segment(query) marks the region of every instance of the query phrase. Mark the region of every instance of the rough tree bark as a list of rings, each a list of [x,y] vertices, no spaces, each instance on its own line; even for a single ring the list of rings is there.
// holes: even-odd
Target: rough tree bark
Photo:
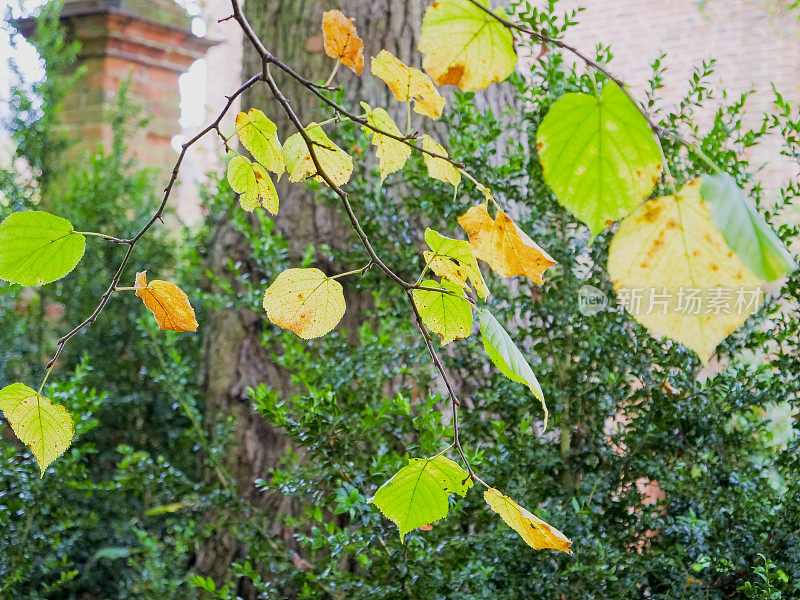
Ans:
[[[418,0],[248,0],[244,6],[246,15],[268,49],[310,80],[325,80],[333,65],[333,60],[324,55],[321,25],[323,11],[337,8],[355,19],[359,34],[364,38],[366,65],[361,78],[342,66],[335,81],[346,91],[346,104],[356,107],[361,99],[373,106],[389,107],[395,102],[386,85],[369,74],[369,58],[385,48],[410,65],[421,68],[421,56],[416,48],[423,12],[428,3]],[[268,357],[260,342],[265,315],[242,310],[224,309],[213,314],[206,329],[202,383],[205,394],[207,422],[212,427],[216,415],[234,415],[236,419],[235,443],[227,463],[235,476],[242,496],[266,512],[292,510],[280,499],[259,493],[252,484],[255,479],[265,477],[283,453],[287,443],[280,431],[266,423],[253,409],[245,389],[263,383],[285,395],[291,394],[289,378]],[[347,247],[352,233],[348,222],[338,209],[319,202],[302,185],[284,186],[278,188],[282,207],[276,219],[277,228],[288,237],[292,257],[301,257],[309,243],[329,245],[334,249]],[[218,276],[229,279],[227,260],[241,261],[243,270],[248,270],[248,244],[229,225],[223,224],[218,228],[209,251],[208,267]],[[200,549],[197,571],[220,579],[240,550],[233,540],[223,533]],[[320,113],[319,101],[297,83],[273,70],[277,82],[304,122],[330,117],[330,113]],[[242,108],[258,107],[277,123],[281,140],[295,131],[265,85],[250,88],[243,98]],[[482,107],[501,109],[513,102],[513,95],[501,86],[494,86],[489,93],[479,94],[476,100]],[[363,311],[370,299],[349,296],[345,324],[350,332],[363,320]],[[245,41],[244,76],[260,72],[260,60]],[[347,270],[361,266],[344,264]]]

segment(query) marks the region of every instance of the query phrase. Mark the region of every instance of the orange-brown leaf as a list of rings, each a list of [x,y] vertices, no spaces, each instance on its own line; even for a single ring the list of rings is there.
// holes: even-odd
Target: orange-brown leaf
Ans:
[[[532,240],[503,212],[498,210],[496,221],[492,219],[487,210],[487,205],[484,203],[470,209],[458,219],[459,224],[465,229],[469,236],[471,245],[476,257],[488,263],[493,270],[503,276],[524,275],[540,285],[544,282],[543,276],[546,269],[555,264],[553,258]]]
[[[364,66],[363,41],[357,34],[353,19],[348,19],[339,9],[323,12],[323,28],[325,52],[330,57],[339,59],[342,64],[352,69],[355,73],[360,75]]]
[[[153,280],[148,283],[146,279],[146,271],[137,273],[135,283],[136,295],[143,299],[145,306],[152,311],[161,329],[179,331],[196,331],[198,324],[196,320],[194,311],[189,302],[187,295],[176,285],[170,282],[159,280]]]
[[[572,554],[570,548],[572,541],[561,532],[533,514],[494,488],[489,487],[484,494],[485,499],[493,511],[497,513],[504,521],[518,533],[529,546],[535,549],[553,549]]]

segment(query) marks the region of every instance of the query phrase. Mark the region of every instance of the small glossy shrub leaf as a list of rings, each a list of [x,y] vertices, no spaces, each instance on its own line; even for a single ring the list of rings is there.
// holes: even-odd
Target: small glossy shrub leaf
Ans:
[[[484,493],[484,497],[491,509],[495,512],[511,527],[518,533],[529,546],[535,549],[553,549],[572,554],[570,547],[573,542],[557,529],[537,517],[505,495],[490,486]]]
[[[233,190],[239,194],[239,203],[245,211],[252,212],[261,205],[273,215],[277,214],[279,207],[279,200],[276,189],[267,171],[261,164],[249,161],[243,157],[237,155],[232,158],[228,164],[227,171],[227,179]]]
[[[41,211],[13,212],[0,223],[0,279],[25,286],[38,286],[57,280],[69,273],[81,259],[85,250],[85,236],[75,232],[73,226],[68,220]]]
[[[363,40],[358,36],[353,18],[347,18],[340,10],[331,10],[323,13],[323,32],[325,53],[330,57],[339,59],[341,63],[353,70],[359,76],[364,67]]]
[[[479,297],[486,298],[489,292],[481,273],[475,256],[469,242],[446,237],[429,228],[425,232],[425,241],[436,256],[445,257],[456,260],[458,264],[474,286]],[[435,273],[440,276],[444,275],[431,266]],[[454,283],[458,283],[458,280],[448,278]]]
[[[320,337],[332,330],[339,323],[345,312],[345,300],[341,284],[334,279],[328,277],[317,268],[292,268],[281,272],[266,291],[263,301],[263,306],[271,322],[285,329],[289,329],[304,339]]]
[[[376,155],[378,159],[381,178],[382,183],[389,174],[401,170],[412,153],[410,146],[393,138],[378,133],[366,127],[362,128],[367,135],[372,135],[372,144],[376,149]],[[361,106],[366,112],[366,119],[369,124],[383,131],[401,137],[401,133],[389,114],[382,108],[372,109],[366,102],[361,102]]]
[[[419,42],[419,50],[424,53],[423,67],[438,85],[453,84],[464,90],[476,90],[488,87],[491,83],[504,81],[514,70],[517,60],[511,31],[497,20],[467,0],[437,0],[425,10]],[[506,12],[496,7],[493,12],[502,18],[507,18]],[[491,8],[486,0],[476,0],[486,7]]]
[[[376,494],[369,501],[377,506],[385,516],[398,525],[401,541],[408,532],[444,518],[448,512],[450,495],[454,493],[464,497],[467,491],[472,485],[472,481],[468,473],[452,460],[440,455],[431,459],[412,458],[404,468],[377,490]]]
[[[49,399],[39,395],[36,391],[21,383],[13,383],[0,390],[0,408],[17,437],[30,448],[39,465],[42,476],[49,465],[68,448],[74,435],[74,424],[72,418],[63,406],[51,403]]]
[[[260,110],[252,108],[247,113],[241,112],[237,115],[235,124],[237,133],[242,144],[259,163],[279,176],[285,171],[281,145],[277,137],[277,129],[274,123]]]
[[[422,155],[430,177],[448,183],[456,187],[461,183],[461,174],[456,167],[449,162],[443,159],[434,157],[427,154]],[[427,151],[447,157],[448,153],[445,149],[425,133],[422,137],[422,148]]]
[[[544,427],[546,428],[549,414],[541,387],[533,371],[522,353],[502,326],[487,309],[482,309],[479,314],[480,329],[485,350],[496,367],[507,377],[513,381],[525,384],[540,402],[544,411]]]
[[[432,331],[442,337],[442,345],[445,345],[456,339],[468,337],[471,333],[472,323],[472,312],[470,303],[462,296],[463,290],[457,285],[445,280],[440,283],[433,280],[425,280],[420,284],[425,287],[442,288],[458,295],[456,296],[442,292],[416,289],[412,291],[413,300],[425,325]]]
[[[722,234],[729,247],[735,251],[743,263],[760,279],[772,282],[798,269],[794,258],[750,200],[738,186],[733,178],[727,174],[703,176],[700,192],[703,200],[707,205],[713,221]]]
[[[658,180],[661,168],[661,153],[659,145],[646,120],[618,85],[608,81],[599,97],[590,94],[567,93],[554,103],[540,125],[537,135],[539,156],[545,180],[551,187],[558,201],[591,228],[592,234],[596,236],[615,221],[626,216],[652,192]]]
[[[178,331],[196,331],[198,324],[196,320],[194,311],[187,296],[178,286],[173,283],[161,280],[154,280],[147,282],[146,271],[137,273],[135,283],[136,295],[142,299],[146,307],[153,312],[160,329]]]
[[[637,320],[651,332],[667,336],[694,350],[705,364],[718,344],[741,325],[760,303],[759,281],[728,246],[711,218],[708,206],[700,197],[700,180],[679,189],[678,195],[660,197],[647,202],[621,223],[609,249],[608,270],[619,300]]]
[[[496,219],[491,219],[485,203],[470,209],[458,219],[459,224],[465,229],[470,239],[470,243],[476,257],[487,262],[494,271],[505,277],[520,275],[526,276],[539,285],[545,281],[543,277],[545,270],[556,263],[553,258],[525,234],[503,211],[498,210]]]
[[[330,140],[320,126],[312,122],[305,130],[313,144],[315,154],[322,168],[333,183],[338,186],[343,185],[348,182],[353,170],[353,164],[352,159],[349,155]],[[284,162],[291,181],[298,182],[312,175],[317,181],[324,183],[324,179],[318,174],[307,146],[299,132],[288,138],[283,147]]]
[[[382,49],[377,56],[371,59],[371,73],[383,80],[390,88],[396,99],[402,103],[413,99],[415,112],[429,117],[433,119],[438,119],[442,112],[446,100],[441,96],[430,78],[420,70],[407,66],[388,51]]]

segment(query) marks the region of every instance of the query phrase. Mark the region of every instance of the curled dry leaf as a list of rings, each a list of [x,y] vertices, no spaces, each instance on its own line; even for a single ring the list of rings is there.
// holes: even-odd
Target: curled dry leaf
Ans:
[[[511,527],[518,533],[529,546],[535,549],[553,549],[572,554],[570,547],[573,541],[566,537],[563,533],[537,517],[505,495],[490,486],[484,493],[484,497],[491,509],[495,512]]]
[[[386,50],[381,50],[377,56],[371,59],[371,73],[383,80],[389,86],[397,101],[404,102],[414,99],[414,110],[418,113],[437,120],[442,112],[445,102],[444,97],[440,95],[432,81],[426,74],[419,70],[408,66]]]
[[[334,279],[328,277],[317,268],[293,268],[283,271],[266,291],[263,301],[263,306],[271,322],[285,329],[289,329],[304,339],[316,338],[328,333],[339,323],[345,312],[345,300],[341,284]]]
[[[487,209],[487,205],[484,203],[470,209],[458,219],[459,224],[465,229],[469,236],[471,245],[476,257],[488,263],[493,270],[505,277],[516,275],[525,275],[538,284],[542,284],[544,280],[543,276],[546,269],[555,264],[555,260],[532,240],[503,211],[498,210],[496,221],[491,218]]]
[[[153,280],[148,283],[146,279],[146,271],[137,273],[135,283],[136,295],[143,299],[145,306],[152,311],[158,323],[160,329],[179,331],[196,331],[198,326],[193,309],[186,294],[175,284],[161,280]]]
[[[347,18],[340,10],[331,10],[323,13],[323,29],[325,53],[330,57],[339,59],[342,64],[350,68],[358,75],[362,72],[364,64],[363,41],[358,35],[353,18]]]

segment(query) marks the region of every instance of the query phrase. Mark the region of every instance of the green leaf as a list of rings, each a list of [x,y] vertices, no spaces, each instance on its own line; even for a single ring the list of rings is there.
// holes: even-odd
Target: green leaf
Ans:
[[[533,371],[521,352],[504,328],[487,309],[482,309],[479,314],[480,329],[485,350],[496,367],[507,377],[513,381],[525,384],[540,402],[544,411],[544,427],[546,428],[549,414],[541,387]]]
[[[475,256],[469,242],[450,238],[444,236],[429,228],[425,232],[425,241],[436,256],[442,256],[456,260],[464,270],[481,298],[485,298],[489,292],[481,273]]]
[[[57,280],[69,273],[77,264],[83,256],[85,248],[85,236],[76,232],[68,220],[40,211],[14,212],[0,223],[0,279],[26,286],[38,286]]]
[[[723,173],[718,175],[707,175],[703,177],[700,192],[702,198],[709,207],[713,222],[722,234],[729,247],[737,253],[741,261],[760,279],[773,282],[798,268],[794,258],[753,204],[730,175]]]
[[[419,50],[424,53],[423,66],[437,85],[455,84],[462,90],[476,90],[488,87],[491,83],[504,81],[514,70],[517,60],[512,33],[505,25],[468,0],[438,0],[429,6],[424,14],[419,43]],[[496,8],[492,12],[504,19],[509,18],[502,9]],[[489,10],[490,4],[485,0],[476,0]]]
[[[472,482],[469,474],[453,461],[441,455],[429,459],[411,458],[409,464],[377,490],[376,494],[369,501],[377,506],[386,517],[398,525],[401,541],[407,533],[417,528],[444,518],[448,514],[450,494],[454,493],[464,497]]]
[[[277,126],[259,110],[252,108],[247,113],[241,112],[236,116],[236,130],[242,144],[259,163],[279,176],[284,172],[284,165],[281,145],[277,137]]]
[[[425,287],[440,288],[453,293],[414,289],[412,293],[413,299],[425,325],[434,332],[442,336],[442,346],[458,338],[464,338],[470,336],[472,325],[472,312],[470,303],[463,297],[461,287],[445,280],[440,283],[433,280],[425,280],[420,284]]]
[[[646,120],[619,86],[608,81],[599,97],[581,93],[568,93],[554,103],[538,129],[538,150],[544,177],[560,203],[591,228],[592,235],[596,236],[613,222],[626,216],[652,192],[658,180],[661,167],[661,149]]]
[[[52,404],[50,400],[40,395],[36,391],[21,383],[14,383],[0,390],[0,408],[18,438],[31,449],[39,464],[42,477],[46,468],[70,446],[74,433],[74,425],[71,417],[63,406]]]
[[[265,168],[260,163],[252,163],[243,157],[237,155],[232,158],[228,165],[227,172],[227,179],[233,190],[240,194],[239,201],[244,210],[251,212],[261,205],[273,215],[277,214],[279,206],[279,199],[274,185]]]

